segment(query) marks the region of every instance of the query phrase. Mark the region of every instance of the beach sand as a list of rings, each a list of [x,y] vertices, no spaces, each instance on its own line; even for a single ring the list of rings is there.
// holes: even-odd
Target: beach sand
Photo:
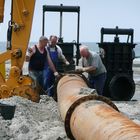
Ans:
[[[42,95],[39,103],[35,103],[21,97],[17,97],[17,96],[6,99],[1,99],[0,102],[12,105],[16,105],[16,108],[14,118],[11,120],[4,120],[1,115],[0,118],[0,140],[68,140],[64,128],[64,124],[61,119],[57,104],[54,100],[46,95]],[[140,64],[139,62],[133,67],[134,73],[134,78],[136,86],[136,91],[134,97],[131,99],[134,101],[114,101],[114,102],[120,111],[123,115],[127,116],[136,123],[140,124],[140,70],[139,66]],[[23,69],[24,74],[28,74],[27,67],[27,63],[25,63]],[[10,66],[6,66],[9,67],[10,70]],[[8,75],[8,70],[7,73]]]

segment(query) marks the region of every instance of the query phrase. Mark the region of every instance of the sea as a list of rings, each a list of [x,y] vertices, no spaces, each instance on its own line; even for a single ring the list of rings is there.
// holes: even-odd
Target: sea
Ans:
[[[80,43],[88,46],[90,50],[97,52],[99,52],[99,50],[98,43],[94,42],[82,42]],[[140,43],[134,43],[136,44],[134,49],[135,55],[136,58],[140,58]],[[0,53],[2,53],[6,51],[6,42],[0,42]],[[38,42],[30,42],[28,46],[31,46],[37,43]]]
[[[98,43],[94,42],[84,42],[81,44],[84,44],[88,46],[90,50],[97,52],[99,52],[99,48]],[[140,58],[140,43],[134,43],[136,44],[134,49],[135,55],[136,58]]]

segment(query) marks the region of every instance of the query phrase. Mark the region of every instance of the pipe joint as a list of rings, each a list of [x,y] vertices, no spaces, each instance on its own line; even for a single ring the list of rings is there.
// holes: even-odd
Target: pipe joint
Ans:
[[[92,95],[84,96],[80,98],[73,103],[68,110],[66,114],[65,121],[65,128],[67,136],[72,140],[76,140],[75,139],[71,131],[70,124],[70,120],[73,113],[76,107],[80,105],[81,103],[92,100],[96,100],[104,102],[110,106],[114,109],[119,112],[119,111],[116,105],[109,99],[103,96],[98,95],[94,94]]]

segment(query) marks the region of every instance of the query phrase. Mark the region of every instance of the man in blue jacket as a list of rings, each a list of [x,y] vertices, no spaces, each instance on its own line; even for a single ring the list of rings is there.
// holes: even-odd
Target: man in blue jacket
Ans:
[[[50,57],[56,69],[57,69],[58,63],[60,60],[64,62],[67,65],[69,65],[69,62],[68,62],[63,54],[62,50],[57,44],[58,40],[57,36],[53,35],[51,37],[50,35],[50,40],[48,41],[50,41],[46,49],[48,50]],[[45,88],[48,92],[48,95],[51,96],[53,96],[54,92],[53,93],[53,89],[52,87],[55,81],[55,78],[53,74],[53,71],[47,66],[44,73],[44,90]]]

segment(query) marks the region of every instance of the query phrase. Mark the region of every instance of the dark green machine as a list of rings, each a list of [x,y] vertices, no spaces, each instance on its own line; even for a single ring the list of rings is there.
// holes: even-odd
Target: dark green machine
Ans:
[[[136,44],[133,43],[133,33],[134,33],[133,29],[120,29],[117,27],[115,28],[102,28],[101,31],[101,42],[97,44],[99,44],[99,48],[103,50],[101,51],[104,51],[104,56],[101,55],[101,57],[105,66],[107,70],[107,77],[104,89],[104,96],[106,96],[111,98],[114,100],[129,100],[133,97],[135,90],[135,84],[133,78],[133,71],[132,69],[134,56],[134,52],[133,48],[134,48]],[[104,40],[104,36],[107,35],[113,35],[114,39],[112,42],[105,42]],[[120,41],[120,37],[127,37],[125,42]]]
[[[80,7],[78,6],[64,6],[61,4],[61,5],[57,6],[59,5],[43,5],[43,22],[42,35],[44,35],[45,23],[45,13],[48,12],[59,12],[60,14],[60,32],[58,44],[61,48],[63,52],[63,53],[68,61],[70,62],[70,65],[69,66],[65,66],[62,62],[58,62],[60,63],[58,68],[57,68],[59,72],[63,72],[67,71],[74,70],[76,65],[78,65],[79,57],[80,59],[79,47],[80,43],[79,45],[79,34],[80,18]],[[64,42],[62,36],[62,24],[63,16],[63,12],[66,12],[77,13],[78,16],[77,21],[77,41],[69,42]],[[76,51],[76,52],[74,51],[75,49]],[[75,53],[77,54],[74,54]]]

